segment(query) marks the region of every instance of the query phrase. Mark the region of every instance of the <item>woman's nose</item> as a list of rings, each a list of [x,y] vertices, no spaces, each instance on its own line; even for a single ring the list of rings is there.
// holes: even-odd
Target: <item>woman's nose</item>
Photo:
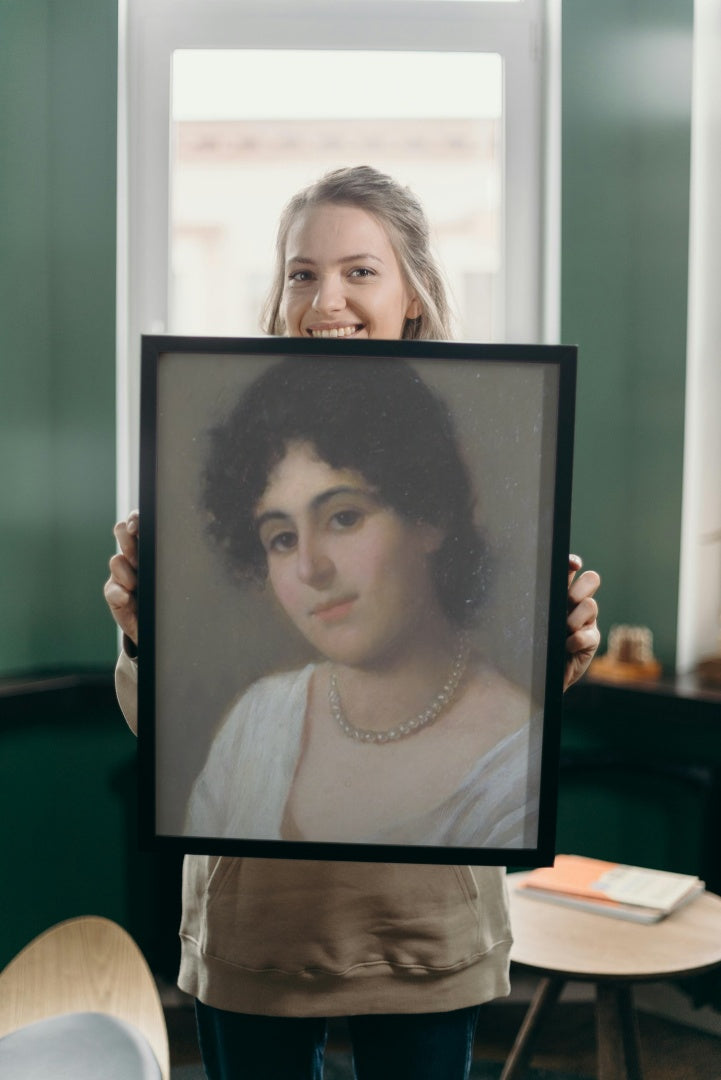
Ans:
[[[298,577],[303,583],[316,587],[322,587],[330,581],[334,572],[334,565],[321,540],[316,537],[299,538],[297,550],[297,571]]]
[[[321,314],[332,314],[342,310],[345,305],[345,297],[341,280],[337,275],[325,275],[319,279],[313,303],[314,309]]]

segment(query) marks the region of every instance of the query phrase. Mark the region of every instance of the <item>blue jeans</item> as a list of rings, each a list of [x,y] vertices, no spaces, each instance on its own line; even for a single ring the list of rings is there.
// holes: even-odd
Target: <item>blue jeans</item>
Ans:
[[[323,1018],[294,1018],[259,1016],[224,1011],[195,1002],[201,1055],[208,1080],[321,1080],[328,1022]],[[471,1065],[474,1034],[479,1010],[478,1006],[449,1012],[435,1013],[354,1016],[348,1018],[356,1080],[467,1080]]]

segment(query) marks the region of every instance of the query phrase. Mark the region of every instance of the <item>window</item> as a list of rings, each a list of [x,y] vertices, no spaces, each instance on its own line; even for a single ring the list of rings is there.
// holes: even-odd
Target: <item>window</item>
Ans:
[[[502,130],[503,74],[501,58],[496,54],[290,50],[185,50],[174,53],[172,73],[173,138],[171,148],[169,331],[180,333],[257,335],[261,305],[272,273],[275,228],[281,211],[289,196],[331,168],[369,162],[411,187],[421,199],[431,221],[436,251],[446,272],[458,315],[457,337],[473,340],[499,340],[503,335],[502,282]],[[254,89],[261,84],[269,86],[260,102]]]
[[[120,6],[118,345],[118,500],[121,513],[136,501],[139,343],[142,332],[255,334],[268,283],[274,231],[280,209],[297,189],[329,169],[363,160],[410,184],[425,204],[458,315],[458,336],[469,340],[555,340],[555,272],[547,271],[558,248],[553,229],[544,231],[544,178],[553,158],[547,155],[549,85],[544,59],[549,53],[556,0],[367,0],[361,5],[343,0],[307,0],[301,5],[280,0],[125,0]]]

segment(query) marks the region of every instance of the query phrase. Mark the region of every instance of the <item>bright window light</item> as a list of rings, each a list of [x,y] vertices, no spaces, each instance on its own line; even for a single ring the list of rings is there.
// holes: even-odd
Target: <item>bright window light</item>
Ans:
[[[501,57],[490,53],[424,53],[364,51],[197,50],[178,50],[174,53],[172,105],[174,121],[205,120],[299,118],[404,118],[487,117],[500,118],[502,111]]]

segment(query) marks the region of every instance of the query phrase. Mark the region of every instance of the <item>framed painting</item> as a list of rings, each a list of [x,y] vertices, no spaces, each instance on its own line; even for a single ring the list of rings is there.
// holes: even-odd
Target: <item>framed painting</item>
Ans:
[[[139,690],[140,822],[142,846],[210,854],[315,859],[528,866],[553,861],[564,657],[576,358],[574,347],[325,340],[144,337],[142,341],[139,597]]]

